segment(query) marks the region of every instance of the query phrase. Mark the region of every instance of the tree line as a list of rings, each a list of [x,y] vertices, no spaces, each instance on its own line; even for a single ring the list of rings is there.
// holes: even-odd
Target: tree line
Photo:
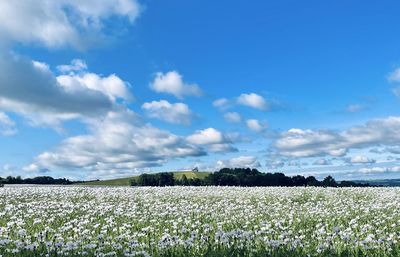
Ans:
[[[42,176],[31,178],[26,178],[24,179],[19,176],[13,177],[15,176],[8,176],[5,178],[0,177],[0,184],[29,184],[50,185],[69,185],[75,183],[77,183],[64,178],[58,178],[56,179],[49,176]]]
[[[210,174],[203,179],[197,178],[187,178],[184,174],[180,179],[176,179],[173,173],[165,172],[154,174],[142,174],[138,177],[131,180],[131,186],[172,186],[176,185],[191,186],[245,186],[249,187],[256,186],[285,186],[289,187],[294,186],[306,186],[329,187],[366,187],[371,185],[347,181],[337,182],[332,176],[328,176],[321,181],[317,180],[314,176],[305,177],[301,175],[291,176],[287,176],[282,173],[262,173],[256,169],[244,168],[224,168],[219,171]]]

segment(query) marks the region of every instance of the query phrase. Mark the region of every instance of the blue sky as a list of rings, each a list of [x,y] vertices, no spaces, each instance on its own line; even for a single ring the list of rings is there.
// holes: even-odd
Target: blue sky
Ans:
[[[60,0],[47,4],[43,0],[0,2],[0,176],[19,175],[26,177],[41,175],[85,179],[121,177],[143,172],[187,169],[198,167],[202,170],[217,170],[223,167],[255,167],[263,171],[280,171],[289,174],[315,175],[320,178],[329,174],[341,179],[397,178],[400,174],[400,114],[398,110],[400,94],[400,36],[396,33],[400,20],[397,10],[400,6],[396,1],[333,1],[329,2],[267,1],[220,1],[214,2],[115,0],[92,1]]]

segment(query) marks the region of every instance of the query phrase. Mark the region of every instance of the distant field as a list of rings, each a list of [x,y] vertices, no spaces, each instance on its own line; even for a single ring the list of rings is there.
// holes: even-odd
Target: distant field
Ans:
[[[104,180],[87,182],[78,184],[79,185],[90,185],[97,186],[95,185],[102,186],[129,186],[130,184],[130,180],[132,179],[136,179],[139,177],[137,176],[132,176],[134,177],[120,178],[118,179]],[[192,172],[181,171],[177,172],[173,172],[174,174],[175,179],[181,179],[184,174],[188,179],[193,178],[197,178],[202,179],[206,177],[206,176],[210,174],[209,172]]]

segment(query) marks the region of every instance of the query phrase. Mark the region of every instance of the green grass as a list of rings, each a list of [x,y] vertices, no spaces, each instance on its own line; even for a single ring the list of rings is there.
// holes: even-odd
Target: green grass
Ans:
[[[83,183],[79,183],[78,185],[99,186],[129,186],[130,184],[130,180],[132,179],[136,179],[139,177],[137,176],[132,176],[134,177],[121,178],[108,180],[92,181]],[[184,174],[188,179],[193,178],[197,178],[202,179],[206,177],[206,176],[210,174],[210,172],[199,172],[183,171],[179,171],[177,172],[173,172],[174,174],[175,179],[181,179]]]

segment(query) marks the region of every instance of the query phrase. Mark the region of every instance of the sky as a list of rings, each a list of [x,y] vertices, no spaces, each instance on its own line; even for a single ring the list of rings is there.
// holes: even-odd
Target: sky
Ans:
[[[23,177],[48,176],[76,179],[104,179],[130,176],[146,172],[186,170],[196,167],[203,171],[215,171],[225,167],[252,167],[264,172],[283,172],[288,175],[311,175],[321,178],[330,175],[339,180],[400,178],[400,46],[398,1],[257,1],[233,1],[73,0],[17,0],[0,2],[0,176],[19,175]]]

